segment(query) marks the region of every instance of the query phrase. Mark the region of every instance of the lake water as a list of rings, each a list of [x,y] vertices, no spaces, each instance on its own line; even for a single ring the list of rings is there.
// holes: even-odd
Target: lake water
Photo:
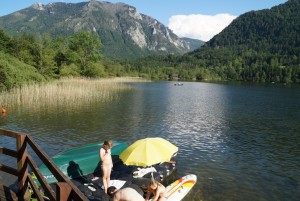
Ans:
[[[300,200],[300,86],[233,84],[199,83],[186,82],[183,86],[176,86],[170,82],[154,82],[152,83],[138,83],[132,84],[133,90],[120,93],[117,99],[109,103],[89,105],[70,111],[63,108],[54,110],[48,109],[42,112],[33,112],[24,108],[20,112],[8,108],[8,114],[0,119],[1,127],[30,134],[49,156],[74,147],[108,139],[115,139],[131,143],[139,139],[147,137],[163,137],[179,147],[176,177],[180,177],[192,173],[197,175],[198,180],[196,185],[184,201],[194,200],[213,201],[226,200],[230,201],[251,200],[259,201],[280,200],[292,201]],[[1,138],[0,145],[9,143],[5,138]]]

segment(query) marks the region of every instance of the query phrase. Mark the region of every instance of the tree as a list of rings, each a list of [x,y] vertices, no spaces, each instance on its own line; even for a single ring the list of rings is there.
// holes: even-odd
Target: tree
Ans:
[[[2,51],[2,50],[6,52],[7,52],[7,47],[9,43],[10,39],[10,38],[4,31],[0,29],[0,51]]]
[[[56,53],[54,59],[55,62],[57,67],[58,67],[58,74],[59,74],[61,69],[63,65],[68,64],[69,64],[68,62],[67,53],[69,49],[68,44],[67,38],[60,36],[58,36],[54,38],[53,43],[53,47],[56,51]]]
[[[74,62],[78,63],[81,68],[81,72],[86,72],[87,68],[87,65],[91,62],[98,62],[100,59],[100,49],[102,48],[102,44],[98,36],[90,33],[88,32],[77,32],[75,35],[70,38],[70,42],[69,47],[72,53],[72,60],[74,60]]]

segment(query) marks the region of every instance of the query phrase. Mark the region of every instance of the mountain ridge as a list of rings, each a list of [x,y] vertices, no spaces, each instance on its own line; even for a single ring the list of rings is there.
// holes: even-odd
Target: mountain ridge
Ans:
[[[167,65],[173,68],[169,71],[176,73],[181,80],[209,80],[213,79],[217,80],[236,81],[240,81],[282,83],[300,83],[300,0],[288,0],[287,2],[273,7],[270,9],[265,9],[257,11],[251,11],[243,14],[238,17],[222,31],[201,47],[193,51],[182,56],[173,55],[144,59],[140,60],[131,66],[138,68],[141,63],[149,68],[159,66],[163,67]]]
[[[141,57],[156,54],[181,54],[186,53],[195,49],[195,47],[199,47],[204,43],[198,40],[188,39],[182,39],[175,35],[171,30],[155,19],[149,16],[137,12],[135,7],[122,3],[114,3],[93,0],[93,1],[77,3],[66,3],[58,2],[45,5],[38,3],[33,4],[32,6],[2,17],[0,17],[0,27],[11,34],[29,33],[36,34],[41,34],[46,32],[52,35],[69,35],[81,30],[92,32],[98,34],[104,46],[103,50],[104,54],[112,58],[126,57],[131,58]]]
[[[256,44],[259,42],[263,43],[267,42],[272,45],[283,45],[286,47],[290,45],[294,46],[293,40],[289,40],[292,38],[296,39],[300,32],[300,25],[299,21],[300,17],[300,0],[290,0],[285,3],[275,6],[270,9],[265,9],[257,11],[251,11],[243,14],[237,18],[227,27],[220,33],[215,36],[209,41],[205,45],[214,48],[244,45],[252,46],[255,50],[261,50],[260,44],[253,46],[254,42]],[[270,41],[272,38],[272,43]]]

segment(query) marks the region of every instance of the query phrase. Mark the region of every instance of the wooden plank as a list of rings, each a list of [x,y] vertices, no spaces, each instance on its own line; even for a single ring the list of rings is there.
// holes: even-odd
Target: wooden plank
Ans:
[[[40,183],[40,184],[44,190],[45,191],[45,195],[49,197],[51,201],[52,200],[55,200],[56,196],[55,192],[54,191],[51,187],[47,182],[44,177],[39,170],[39,169],[31,157],[32,156],[28,156],[28,162],[32,170]],[[30,175],[29,177],[31,177]]]
[[[4,147],[0,147],[0,154],[4,154],[9,156],[17,158],[17,152],[14,150],[8,149]]]
[[[17,169],[15,169],[11,167],[1,164],[0,165],[0,171],[1,171],[11,174],[15,176],[19,176],[18,175]]]
[[[57,171],[59,169],[56,165],[38,145],[34,142],[30,136],[26,136],[28,137],[28,139],[27,141],[30,146],[42,161],[49,169],[56,178],[59,182],[60,181],[64,182],[65,178],[65,177],[61,172]]]
[[[0,186],[0,200],[3,201],[1,200],[6,201],[17,201],[18,199],[17,194],[9,188],[5,186],[1,185]]]
[[[47,155],[34,141],[30,136],[27,136],[27,142],[39,157],[43,162],[49,169],[51,172],[56,178],[58,182],[65,182],[69,185],[70,185],[73,190],[72,190],[71,194],[73,199],[76,200],[88,201],[87,197],[65,176],[59,169],[57,166]]]
[[[9,136],[7,137],[17,138],[20,133],[8,130],[2,129],[0,129],[0,135]]]
[[[38,193],[38,200],[43,200],[37,189],[33,180],[28,174],[28,164],[30,164],[33,170],[44,188],[46,194],[47,190],[51,200],[60,199],[72,200],[77,201],[88,201],[87,197],[65,176],[59,169],[56,165],[34,141],[31,137],[25,134],[3,129],[0,129],[0,135],[11,137],[16,139],[17,152],[6,148],[0,147],[0,153],[8,155],[17,158],[17,170],[8,166],[0,164],[0,170],[16,176],[18,177],[18,184],[19,190],[18,195],[12,191],[8,188],[1,185],[0,188],[0,200],[24,200],[25,196],[28,193],[27,188],[30,183],[33,187],[34,191]],[[63,182],[57,185],[57,189],[61,192],[58,196],[50,186],[45,180],[43,176],[38,169],[31,157],[27,153],[27,144],[29,144],[33,150],[49,169],[59,182]]]
[[[63,201],[68,201],[72,190],[71,186],[65,182],[58,182],[56,183],[57,195],[56,200]]]
[[[33,189],[34,194],[36,197],[38,201],[44,201],[44,199],[41,194],[38,188],[38,187],[31,177],[29,175],[28,180],[29,181],[32,191]]]
[[[17,162],[18,180],[18,196],[20,197],[24,197],[27,192],[28,183],[26,181],[28,176],[28,172],[27,159],[27,150],[26,135],[24,134],[19,134],[16,141],[17,149]]]

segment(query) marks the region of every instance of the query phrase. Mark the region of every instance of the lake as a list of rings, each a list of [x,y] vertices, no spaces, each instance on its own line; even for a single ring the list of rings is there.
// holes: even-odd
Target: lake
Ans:
[[[184,82],[184,86],[176,86],[171,82],[152,82],[150,83],[132,83],[133,90],[120,92],[117,98],[109,102],[83,106],[71,111],[64,108],[54,109],[48,108],[40,112],[34,112],[28,109],[16,110],[7,107],[8,114],[0,118],[0,127],[30,134],[49,156],[74,147],[109,139],[125,141],[130,144],[136,140],[147,137],[163,137],[179,147],[176,177],[180,177],[192,173],[197,175],[198,180],[196,185],[184,201],[195,200],[212,201],[229,200],[256,200],[263,201],[274,200],[287,201],[300,200],[300,86],[271,85],[259,85],[244,83],[204,83]],[[11,146],[6,138],[1,138],[1,145]]]

